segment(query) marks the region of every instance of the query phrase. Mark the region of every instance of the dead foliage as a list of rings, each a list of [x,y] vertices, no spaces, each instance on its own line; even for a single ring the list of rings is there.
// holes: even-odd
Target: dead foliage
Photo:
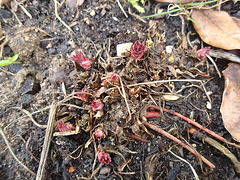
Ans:
[[[224,79],[225,77],[225,90],[224,90],[222,102],[220,112],[221,110],[223,120],[225,127],[233,137],[236,141],[240,142],[240,113],[239,115],[240,109],[240,65],[236,63],[230,63],[228,68],[223,71]]]
[[[193,25],[195,29],[201,38],[204,42],[215,47],[221,48],[227,50],[240,49],[240,32],[239,19],[235,18],[233,18],[227,13],[223,11],[204,10],[200,10],[194,9],[192,12],[191,18],[198,23],[193,23]]]

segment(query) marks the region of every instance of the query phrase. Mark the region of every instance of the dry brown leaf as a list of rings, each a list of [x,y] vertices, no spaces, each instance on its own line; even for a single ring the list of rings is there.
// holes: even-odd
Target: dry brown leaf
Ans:
[[[236,24],[238,23],[235,22],[240,20],[234,17],[234,21],[231,16],[229,16],[227,12],[222,11],[202,10],[198,10],[194,9],[192,13],[191,18],[199,24],[199,27],[197,24],[193,23],[193,25],[195,29],[203,41],[208,44],[216,47],[228,50],[239,49],[240,49],[240,27]]]
[[[224,124],[225,127],[236,141],[240,142],[240,64],[236,63],[230,63],[228,68],[223,71],[223,73],[225,80],[225,88],[223,94],[222,102],[220,110],[221,112]]]

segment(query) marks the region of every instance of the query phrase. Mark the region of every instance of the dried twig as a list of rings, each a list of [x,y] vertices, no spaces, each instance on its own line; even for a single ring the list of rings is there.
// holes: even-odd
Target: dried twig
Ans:
[[[138,15],[134,13],[132,13],[130,8],[128,8],[128,10],[129,14],[133,16],[141,21],[146,24],[147,22],[147,21],[143,19]]]
[[[190,163],[186,160],[175,154],[170,150],[169,151],[169,152],[182,161],[183,161],[189,165],[193,173],[196,180],[199,180],[199,178],[195,170]]]
[[[240,173],[240,163],[237,159],[235,155],[234,155],[224,146],[220,144],[220,143],[213,139],[204,135],[200,132],[195,129],[196,128],[192,128],[187,132],[190,132],[192,134],[197,136],[197,137],[202,139],[203,141],[208,143],[220,151],[225,155],[232,161],[235,166],[237,174],[238,173]]]
[[[222,50],[217,50],[211,49],[209,53],[209,55],[213,57],[225,59],[235,62],[240,63],[240,57],[234,54],[227,52],[226,52]]]
[[[29,18],[32,19],[32,15],[20,4],[24,2],[22,2],[20,3],[15,0],[14,0],[16,4],[20,7]]]
[[[25,148],[28,152],[34,159],[35,161],[39,163],[39,161],[33,154],[29,149],[28,146],[32,138],[32,134],[30,134],[30,136],[27,141],[25,145]]]
[[[221,78],[221,74],[215,62],[212,58],[212,57],[206,54],[206,57],[211,61],[215,68],[219,76],[219,78]]]
[[[27,113],[27,115],[36,126],[40,128],[45,128],[48,126],[46,125],[42,125],[36,122],[30,112],[26,110],[21,108],[22,107],[12,107],[12,109],[17,109],[23,111],[26,115]]]
[[[57,0],[54,0],[55,4],[55,14],[56,16],[63,25],[71,32],[73,32],[73,30],[63,21],[62,20],[60,16],[59,17],[58,13],[57,9],[58,11],[57,4],[58,3]]]
[[[12,149],[3,131],[1,127],[0,126],[0,131],[1,135],[3,138],[11,154],[18,163],[29,172],[33,175],[36,176],[36,173],[31,170],[26,166],[17,158]]]
[[[128,16],[124,10],[119,0],[117,0],[118,5],[125,16],[127,19],[128,17]]]
[[[208,129],[203,127],[203,126],[187,117],[177,112],[171,111],[164,108],[163,109],[162,107],[163,111],[176,116],[180,118],[197,127],[211,135],[216,138],[226,143],[234,146],[240,148],[240,146],[234,143],[232,143],[226,140],[226,139],[219,135]],[[156,117],[159,116],[159,113],[155,112],[148,112],[146,116],[148,116],[145,118],[149,118],[150,113],[154,113],[152,117]],[[158,106],[152,105],[147,106],[150,108],[153,108],[157,110],[161,110],[160,109]]]
[[[43,174],[45,167],[48,153],[50,145],[53,132],[53,128],[55,123],[55,117],[57,106],[57,104],[52,104],[51,108],[50,109],[48,121],[47,127],[45,135],[44,143],[41,155],[41,157],[37,173],[36,180],[41,180],[43,176]]]
[[[215,168],[215,165],[213,164],[204,157],[198,153],[193,149],[189,146],[178,139],[172,135],[165,131],[159,127],[148,122],[147,123],[147,119],[144,117],[142,117],[143,123],[143,124],[149,128],[151,128],[153,130],[158,132],[172,140],[179,144],[183,147],[190,151],[191,152],[196,156],[201,158],[203,162],[205,162],[209,167],[214,168]]]

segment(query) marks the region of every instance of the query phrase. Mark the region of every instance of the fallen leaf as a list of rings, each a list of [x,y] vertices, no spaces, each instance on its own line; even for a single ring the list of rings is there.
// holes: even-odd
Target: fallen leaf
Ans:
[[[192,13],[191,18],[199,24],[193,23],[193,25],[196,31],[204,42],[215,47],[221,48],[227,50],[240,49],[240,27],[236,22],[240,20],[236,18],[234,18],[234,19],[225,12],[223,11],[202,10],[198,10],[194,9]]]
[[[223,122],[225,127],[236,141],[240,142],[240,64],[236,63],[230,63],[228,68],[223,71],[223,73],[225,80],[225,88],[223,94],[222,102],[220,110],[222,115]]]

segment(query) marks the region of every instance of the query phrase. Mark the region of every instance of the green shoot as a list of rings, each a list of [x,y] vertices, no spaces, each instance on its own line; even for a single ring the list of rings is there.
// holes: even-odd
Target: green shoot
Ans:
[[[181,0],[178,0],[180,8],[182,8]]]
[[[220,0],[213,0],[211,1],[206,2],[194,3],[187,3],[186,2],[185,7],[190,6],[196,6],[210,4],[218,1]]]
[[[137,9],[140,13],[145,13],[145,12],[144,8],[140,6],[138,2],[140,1],[141,4],[145,3],[144,2],[144,0],[128,0],[132,5],[133,7]]]
[[[196,21],[191,18],[188,18],[188,20],[192,21],[194,23],[198,26],[200,26]]]
[[[13,63],[18,64],[20,64],[20,62],[15,62],[18,58],[18,54],[15,55],[10,58],[12,59],[0,60],[0,66],[5,66],[9,65]]]

